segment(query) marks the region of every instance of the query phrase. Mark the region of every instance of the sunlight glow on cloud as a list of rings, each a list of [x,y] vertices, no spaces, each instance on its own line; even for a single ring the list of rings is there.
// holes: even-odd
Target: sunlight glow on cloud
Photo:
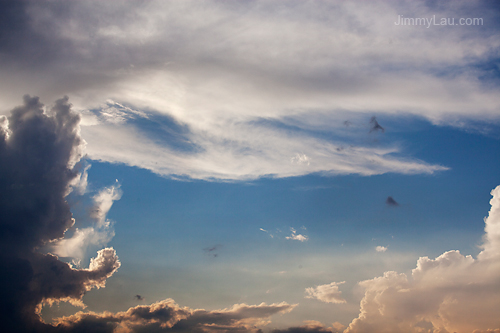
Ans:
[[[89,246],[94,246],[101,247],[106,245],[115,235],[111,221],[105,218],[110,209],[114,201],[119,200],[122,194],[120,188],[120,183],[101,190],[93,196],[94,206],[90,215],[93,220],[93,226],[82,228],[76,228],[73,235],[69,238],[65,238],[57,241],[53,244],[51,252],[62,257],[71,257],[75,259],[75,262],[81,262],[83,259]]]
[[[230,308],[226,309],[209,311],[201,309],[192,309],[178,306],[171,298],[149,305],[142,305],[131,308],[124,312],[112,313],[79,312],[71,316],[59,318],[55,323],[61,332],[85,331],[91,332],[102,326],[109,326],[111,331],[121,332],[168,331],[177,332],[181,331],[206,333],[211,332],[235,331],[242,332],[262,332],[257,327],[265,326],[270,323],[269,317],[276,314],[282,314],[292,311],[297,305],[290,305],[284,302],[267,305],[263,303],[256,305],[237,304]]]
[[[392,271],[385,272],[383,276],[359,283],[366,291],[361,303],[361,310],[358,318],[354,319],[345,332],[347,333],[362,332],[422,332],[422,325],[430,325],[434,332],[448,332],[467,333],[477,330],[497,329],[500,325],[497,311],[500,307],[500,238],[498,233],[500,222],[500,186],[492,190],[491,209],[485,221],[485,232],[483,250],[475,260],[471,255],[464,256],[458,251],[449,251],[434,259],[420,257],[410,279],[406,274]]]
[[[306,298],[314,298],[327,303],[332,303],[339,304],[346,303],[346,300],[341,296],[342,292],[340,291],[338,286],[345,283],[345,281],[340,282],[333,282],[329,284],[321,285],[314,287],[310,287],[305,290],[307,294]]]

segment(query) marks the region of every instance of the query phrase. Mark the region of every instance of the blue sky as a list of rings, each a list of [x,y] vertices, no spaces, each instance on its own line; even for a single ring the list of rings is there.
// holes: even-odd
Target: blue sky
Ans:
[[[495,311],[500,305],[499,287],[500,219],[498,208],[500,177],[500,42],[498,8],[487,2],[348,2],[262,1],[250,2],[142,1],[91,2],[30,1],[6,4],[1,49],[0,133],[8,144],[20,135],[11,112],[26,94],[40,97],[45,118],[53,120],[67,102],[80,121],[74,125],[73,149],[66,165],[79,175],[64,181],[69,193],[58,193],[68,204],[76,224],[63,229],[64,238],[45,238],[29,252],[56,255],[73,273],[97,270],[91,259],[113,250],[114,265],[102,283],[85,284],[82,294],[39,296],[43,329],[76,330],[89,319],[106,322],[110,331],[227,332],[237,328],[239,332],[492,332],[500,327]],[[481,24],[445,26],[395,25],[399,15],[409,18],[477,18]],[[169,309],[170,317],[155,317],[158,308]],[[138,309],[151,312],[149,318],[131,314]],[[33,100],[25,99],[25,106],[13,111],[33,108]],[[226,323],[218,322],[217,313],[229,316]],[[54,102],[65,95],[68,101]]]

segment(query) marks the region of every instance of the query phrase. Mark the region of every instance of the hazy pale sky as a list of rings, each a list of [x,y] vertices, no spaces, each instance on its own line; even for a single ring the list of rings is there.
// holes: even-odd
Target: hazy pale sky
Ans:
[[[47,1],[0,1],[0,142],[1,266],[0,323],[7,332],[101,332],[286,333],[327,332],[492,333],[500,331],[500,116],[500,6],[487,1]]]

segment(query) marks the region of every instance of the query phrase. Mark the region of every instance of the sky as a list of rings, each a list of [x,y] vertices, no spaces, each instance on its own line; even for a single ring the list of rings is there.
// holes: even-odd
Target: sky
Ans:
[[[120,1],[5,0],[0,5],[0,327],[7,332],[43,332],[340,333],[500,333],[500,7],[492,1]]]

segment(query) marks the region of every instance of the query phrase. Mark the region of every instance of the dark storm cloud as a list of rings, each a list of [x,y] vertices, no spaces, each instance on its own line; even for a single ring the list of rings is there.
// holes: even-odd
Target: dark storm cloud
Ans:
[[[78,175],[77,170],[69,169],[68,164],[82,143],[77,131],[79,116],[71,112],[67,99],[58,100],[52,110],[53,116],[50,117],[43,113],[43,106],[36,97],[24,96],[24,106],[15,108],[8,120],[9,135],[0,137],[0,183],[2,194],[0,201],[2,209],[2,233],[0,237],[2,249],[30,250],[51,240],[61,238],[66,230],[73,225],[72,216],[65,198],[69,183]]]
[[[34,22],[33,17],[34,13],[43,15],[43,11],[39,10],[33,10],[33,5],[38,5],[37,1],[15,0],[1,0],[0,5],[0,63],[18,64],[32,68],[43,66],[48,63],[52,63],[63,56],[67,56],[66,52],[71,49],[71,42],[60,38],[56,38],[53,30],[57,24],[52,25],[34,26]],[[60,19],[66,16],[65,10],[68,6],[61,3],[59,4],[45,2],[40,6],[59,14]]]
[[[113,314],[109,313],[79,312],[72,316],[60,318],[57,324],[57,330],[61,332],[71,331],[94,332],[98,331],[105,332],[112,332],[116,330],[127,328],[131,332],[187,332],[194,333],[217,332],[262,332],[254,326],[272,315],[279,313],[285,313],[290,311],[296,306],[283,303],[267,305],[263,303],[259,305],[238,304],[229,309],[209,311],[199,309],[195,310],[178,306],[171,298],[146,306],[138,306],[131,308],[125,312],[120,312]]]
[[[17,42],[19,38],[27,29],[28,16],[25,9],[26,2],[21,0],[5,0],[0,2],[0,50],[4,51]]]
[[[375,115],[374,117],[371,118],[370,123],[370,133],[376,131],[386,132],[385,131],[385,129],[380,125],[376,119]]]
[[[78,170],[74,166],[81,156],[81,147],[83,143],[78,133],[79,127],[79,116],[72,112],[67,98],[59,99],[49,113],[45,113],[43,107],[38,98],[25,95],[23,105],[12,110],[0,133],[0,286],[0,324],[5,331],[20,332],[46,329],[51,327],[42,323],[37,313],[39,305],[43,302],[49,303],[63,299],[79,302],[84,293],[94,287],[103,287],[107,278],[113,274],[120,265],[114,249],[108,248],[99,251],[97,257],[91,260],[89,269],[76,270],[50,254],[45,255],[37,252],[40,247],[64,236],[65,231],[74,224],[69,206],[65,199],[71,183],[78,175]]]
[[[393,196],[388,196],[386,200],[386,204],[390,206],[399,206],[399,204],[396,200],[391,197]]]

